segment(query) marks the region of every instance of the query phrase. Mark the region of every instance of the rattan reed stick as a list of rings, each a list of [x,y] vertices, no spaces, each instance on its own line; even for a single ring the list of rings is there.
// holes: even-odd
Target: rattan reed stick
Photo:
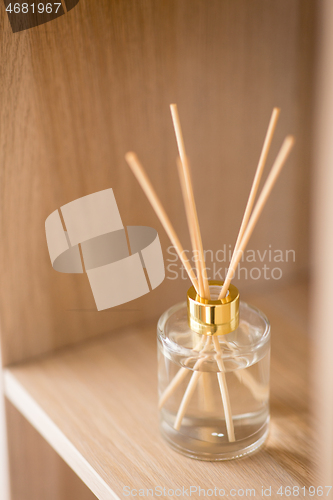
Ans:
[[[238,235],[235,245],[233,253],[237,252],[248,223],[254,203],[255,199],[259,186],[262,175],[264,169],[271,144],[277,123],[280,113],[280,109],[275,107],[273,110],[260,156],[254,179],[252,185],[246,207]]]
[[[293,136],[287,136],[284,141],[277,156],[269,175],[264,185],[247,226],[238,249],[234,252],[219,298],[220,300],[224,298],[226,294],[233,276],[247,244],[257,223],[263,209],[273,188],[282,169],[290,153],[295,141]]]
[[[193,254],[196,256],[195,261],[198,283],[199,290],[199,294],[201,297],[205,297],[205,292],[204,285],[202,269],[201,263],[198,257],[198,249],[197,236],[194,227],[195,225],[193,213],[191,209],[189,200],[188,195],[187,187],[184,173],[183,166],[179,158],[177,158],[177,163],[178,171],[180,182],[183,198],[187,220],[190,236]]]
[[[199,260],[198,278],[200,294],[203,298],[210,299],[210,294],[205,262],[202,242],[195,201],[188,159],[186,153],[177,105],[173,103],[170,107],[172,116],[181,163],[178,167],[180,171],[180,177],[187,217],[190,235],[193,235],[192,240],[192,245],[196,252],[196,256]],[[225,375],[221,376],[217,373],[224,411],[228,421],[227,425],[229,440],[235,441],[234,434],[231,409],[229,395]],[[174,426],[176,430],[180,428],[184,414],[200,378],[200,377],[195,371],[191,378],[180,405]],[[202,378],[204,387],[208,381]],[[217,354],[221,353],[220,346]],[[204,350],[208,347],[206,344]]]
[[[193,368],[193,372],[189,383],[185,392],[178,410],[174,425],[174,430],[179,430],[180,428],[187,409],[195,390],[198,382],[203,372],[200,369],[201,365],[207,360],[209,359],[210,355],[208,355],[198,359],[195,364]],[[204,353],[210,348],[211,342],[211,337],[209,336],[206,341],[203,349],[200,353]]]
[[[229,394],[227,386],[225,369],[222,357],[222,352],[218,337],[213,335],[213,341],[216,352],[216,359],[219,370],[220,370],[217,375],[221,394],[222,398],[225,415],[226,425],[228,437],[229,442],[234,442],[235,440],[234,426],[232,416],[231,406],[230,401]]]
[[[165,403],[183,381],[188,373],[189,373],[189,369],[183,366],[177,373],[170,383],[166,388],[161,396],[159,400],[159,410],[163,407]],[[204,342],[204,336],[202,336],[199,343],[195,346],[193,350],[198,352],[202,349]],[[192,358],[187,358],[185,365],[187,365]]]
[[[178,237],[165,211],[163,206],[152,185],[146,173],[134,152],[129,152],[124,156],[131,169],[146,195],[156,213],[168,236],[174,246],[185,269],[195,289],[199,294],[198,282]]]
[[[210,296],[209,287],[206,269],[203,247],[199,223],[194,196],[193,187],[188,159],[186,153],[177,105],[172,103],[170,106],[177,143],[183,172],[185,187],[183,194],[185,206],[187,204],[190,215],[189,228],[191,225],[194,236],[192,243],[193,249],[195,247],[196,259],[198,259],[199,275],[198,279],[200,288],[200,282],[203,287],[203,295],[201,292],[200,296],[209,300]]]

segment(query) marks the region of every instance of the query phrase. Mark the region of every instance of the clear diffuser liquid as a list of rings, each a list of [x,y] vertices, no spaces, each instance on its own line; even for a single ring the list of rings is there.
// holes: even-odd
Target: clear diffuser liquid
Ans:
[[[234,442],[231,438],[226,422],[225,412],[218,375],[221,371],[218,364],[216,347],[211,339],[193,333],[188,327],[186,304],[180,304],[173,307],[162,316],[159,323],[158,332],[159,345],[158,354],[159,398],[163,403],[160,409],[160,425],[162,434],[173,448],[188,456],[204,460],[221,460],[235,458],[251,453],[263,443],[268,433],[269,415],[269,369],[270,365],[269,326],[266,318],[256,309],[241,302],[240,311],[240,325],[234,332],[217,337],[231,411]],[[184,395],[195,372],[200,372],[193,392],[188,401],[180,426],[175,426]]]

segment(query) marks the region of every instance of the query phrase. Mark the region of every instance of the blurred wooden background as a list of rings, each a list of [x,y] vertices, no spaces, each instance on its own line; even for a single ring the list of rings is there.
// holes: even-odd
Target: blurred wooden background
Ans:
[[[186,249],[189,243],[175,162],[177,151],[169,110],[170,102],[178,102],[187,149],[192,165],[195,191],[205,248],[214,252],[234,244],[273,106],[280,106],[282,111],[267,167],[271,164],[285,135],[292,132],[297,138],[296,146],[250,241],[249,249],[295,250],[296,262],[282,263],[282,280],[243,280],[238,284],[245,293],[264,291],[290,281],[303,279],[309,268],[308,239],[312,98],[315,3],[310,0],[159,0],[80,0],[79,4],[66,15],[39,27],[13,34],[3,4],[0,9],[0,193],[1,219],[0,270],[1,274],[0,311],[3,365],[7,366],[115,329],[158,316],[172,304],[184,298],[189,281],[167,279],[153,292],[131,303],[97,313],[87,276],[57,273],[52,269],[46,244],[44,224],[47,216],[62,205],[82,196],[113,187],[124,225],[148,225],[158,229],[167,264],[169,242],[154,213],[124,160],[124,153],[130,149],[136,151],[146,168]],[[13,500],[42,499],[91,498],[92,494],[72,478],[60,460],[12,407],[8,405],[8,431],[10,450]],[[30,467],[43,469],[44,482],[33,476]],[[35,451],[35,467],[31,463],[31,449]]]
[[[249,245],[251,249],[295,250],[296,262],[282,263],[283,280],[296,279],[308,270],[308,215],[309,209],[311,105],[312,88],[314,4],[309,0],[253,0],[214,0],[208,3],[203,0],[140,0],[100,0],[82,0],[70,13],[42,26],[13,35],[4,8],[0,10],[1,48],[0,109],[1,275],[0,308],[4,366],[113,329],[159,315],[174,302],[184,299],[189,281],[167,279],[157,290],[131,303],[98,314],[86,276],[61,274],[52,270],[45,240],[44,221],[51,212],[74,199],[109,187],[113,188],[124,224],[153,226],[158,229],[167,264],[169,241],[141,190],[124,161],[124,152],[135,149],[145,166],[186,248],[190,248],[175,162],[177,151],[169,110],[170,102],[178,102],[188,153],[192,162],[195,191],[205,248],[214,251],[234,243],[273,106],[280,106],[282,111],[267,167],[267,172],[285,135],[295,133],[297,145],[274,191]],[[281,285],[280,281],[262,280],[244,280],[239,284],[242,292],[255,291]]]

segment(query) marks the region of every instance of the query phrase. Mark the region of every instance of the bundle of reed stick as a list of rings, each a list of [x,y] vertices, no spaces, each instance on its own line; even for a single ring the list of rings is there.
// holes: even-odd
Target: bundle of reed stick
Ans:
[[[171,112],[179,153],[177,161],[178,170],[191,242],[193,253],[196,257],[195,262],[196,272],[195,274],[178,237],[156,192],[135,153],[129,151],[125,156],[126,160],[140,184],[177,252],[180,259],[198,295],[204,299],[210,299],[210,291],[205,262],[203,246],[197,213],[188,158],[186,153],[178,111],[176,104],[170,104]],[[271,117],[256,171],[228,270],[218,299],[222,300],[226,295],[244,251],[270,194],[294,144],[294,137],[289,135],[285,138],[255,205],[255,200],[280,112],[279,108],[274,108]],[[218,336],[202,335],[201,339],[194,348],[200,355],[193,368],[192,374],[178,410],[174,425],[175,430],[179,430],[190,401],[198,383],[204,372],[200,370],[202,364],[210,357],[209,353],[214,349],[216,362],[218,367],[217,375],[225,417],[228,438],[229,442],[235,441],[234,427],[223,359],[223,350]],[[190,371],[186,366],[181,368],[165,390],[160,399],[159,405],[161,409]],[[257,390],[256,383],[249,374],[238,375],[241,381],[252,391],[256,398],[261,398],[260,391]]]

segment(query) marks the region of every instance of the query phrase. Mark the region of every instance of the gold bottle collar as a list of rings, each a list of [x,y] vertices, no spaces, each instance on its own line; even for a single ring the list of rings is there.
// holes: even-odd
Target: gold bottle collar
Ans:
[[[230,285],[227,296],[221,300],[209,300],[201,298],[196,292],[193,286],[188,289],[187,296],[188,322],[191,329],[196,333],[208,335],[224,335],[233,331],[238,327],[239,321],[239,291],[234,285]],[[224,281],[219,281],[211,280],[209,284],[213,299],[218,296]]]

